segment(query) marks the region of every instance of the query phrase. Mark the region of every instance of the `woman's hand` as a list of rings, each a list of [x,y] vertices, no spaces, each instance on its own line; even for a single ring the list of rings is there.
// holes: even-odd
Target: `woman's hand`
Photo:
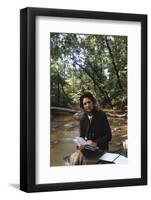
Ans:
[[[87,145],[87,144],[93,146],[93,147],[97,147],[97,143],[92,141],[93,140],[87,140],[85,144],[79,146],[79,149],[82,150],[86,147],[84,146]]]
[[[80,145],[79,148],[81,150],[83,150],[85,147],[85,145]]]
[[[97,143],[92,141],[93,140],[88,140],[87,139],[86,144],[96,147],[97,145]]]

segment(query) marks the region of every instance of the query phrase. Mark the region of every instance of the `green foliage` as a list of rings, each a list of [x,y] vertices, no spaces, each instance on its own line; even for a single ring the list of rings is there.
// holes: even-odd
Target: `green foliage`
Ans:
[[[124,109],[126,105],[127,95],[127,36],[117,36],[95,35],[78,34],[66,33],[50,33],[50,39],[51,71],[51,101],[52,105],[67,106],[79,103],[79,98],[81,94],[85,91],[91,91],[96,97],[101,106],[107,105],[112,107],[115,106],[121,109]]]

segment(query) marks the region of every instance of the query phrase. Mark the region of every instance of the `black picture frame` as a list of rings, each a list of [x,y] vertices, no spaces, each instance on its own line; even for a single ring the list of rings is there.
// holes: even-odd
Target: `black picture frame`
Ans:
[[[67,190],[82,189],[114,187],[143,185],[147,185],[147,15],[141,14],[116,13],[106,12],[85,11],[81,10],[69,10],[59,9],[39,8],[35,8],[29,7],[20,10],[20,190],[27,192],[37,192],[48,191]],[[35,180],[36,172],[36,165],[35,158],[36,150],[35,146],[36,144],[35,139],[36,135],[35,122],[36,124],[35,116],[36,106],[35,108],[36,96],[35,92],[36,82],[36,71],[35,56],[36,58],[35,49],[35,29],[35,20],[37,16],[46,16],[70,18],[93,19],[114,20],[118,21],[141,22],[141,91],[141,158],[141,177],[139,178],[122,179],[114,180],[99,180],[79,182],[61,183],[52,183],[36,184]]]

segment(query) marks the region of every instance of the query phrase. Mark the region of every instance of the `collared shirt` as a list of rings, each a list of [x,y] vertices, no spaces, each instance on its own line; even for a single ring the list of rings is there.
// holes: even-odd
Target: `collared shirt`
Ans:
[[[88,115],[88,117],[90,121],[90,123],[91,123],[93,116],[94,115]]]

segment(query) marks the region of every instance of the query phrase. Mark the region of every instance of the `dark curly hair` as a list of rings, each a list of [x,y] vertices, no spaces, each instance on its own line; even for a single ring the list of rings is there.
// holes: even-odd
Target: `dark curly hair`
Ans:
[[[93,95],[89,92],[85,92],[82,96],[81,94],[80,101],[80,107],[83,108],[83,99],[85,98],[89,98],[93,103],[95,107],[96,101],[96,100]]]

